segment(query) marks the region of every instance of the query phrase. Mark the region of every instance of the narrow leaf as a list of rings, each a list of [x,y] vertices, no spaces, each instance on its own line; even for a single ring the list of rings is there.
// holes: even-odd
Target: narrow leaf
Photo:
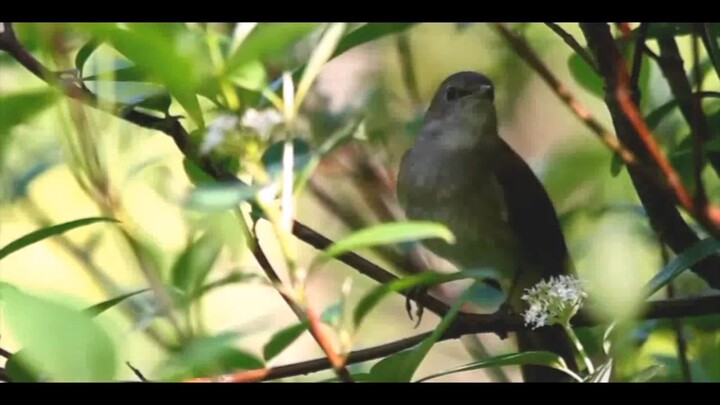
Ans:
[[[632,377],[631,382],[645,382],[649,381],[659,373],[664,367],[661,365],[652,365],[642,370]]]
[[[92,217],[68,222],[37,230],[26,235],[10,243],[1,249],[0,250],[0,259],[1,259],[14,252],[27,246],[52,236],[60,234],[72,229],[102,221],[115,222],[119,222],[113,218],[101,217]]]
[[[588,376],[585,380],[586,382],[597,383],[606,383],[610,381],[612,370],[612,366],[613,362],[611,358],[596,369],[594,373]]]
[[[669,283],[684,271],[691,267],[705,258],[720,251],[720,239],[710,237],[700,241],[674,258],[657,274],[650,280],[646,286],[646,294],[649,296],[655,293]]]
[[[250,32],[240,45],[230,57],[227,62],[225,69],[226,75],[230,75],[237,69],[243,66],[247,63],[255,61],[263,61],[268,57],[276,55],[284,50],[290,45],[307,34],[318,25],[315,23],[260,23]]]
[[[450,244],[455,242],[454,236],[449,229],[442,224],[424,221],[400,221],[372,226],[358,231],[337,241],[322,252],[322,257],[327,258],[338,256],[350,251],[366,248],[378,245],[414,241],[424,239],[439,238]]]
[[[418,23],[368,23],[350,32],[344,36],[338,45],[333,55],[335,57],[357,46],[364,44],[392,34],[396,34],[406,30]]]
[[[33,373],[51,381],[112,381],[116,372],[116,353],[114,344],[108,332],[93,321],[91,317],[63,303],[30,295],[13,288],[3,288],[4,313],[3,318],[16,339],[23,344],[22,365]]]
[[[222,244],[211,233],[206,233],[197,240],[190,243],[176,261],[171,271],[171,284],[192,297],[200,288],[208,274],[212,269],[222,248]]]
[[[536,351],[529,351],[527,352],[506,354],[475,362],[453,368],[424,377],[416,382],[422,382],[448,375],[487,368],[493,367],[508,366],[535,365],[546,366],[565,371],[567,367],[562,357],[552,352]]]
[[[308,328],[308,322],[300,322],[283,329],[274,334],[263,349],[263,356],[266,361],[269,361],[278,355],[300,337]]]
[[[594,69],[581,57],[577,53],[573,53],[568,60],[568,66],[572,76],[578,84],[594,95],[601,98],[604,96],[604,89],[603,81]]]
[[[452,281],[470,278],[478,280],[497,277],[497,273],[489,270],[465,270],[460,272],[444,274],[430,271],[415,275],[404,277],[376,287],[365,295],[358,303],[353,314],[353,321],[356,328],[360,325],[362,321],[367,315],[384,297],[393,292],[399,292],[417,286],[426,286],[435,285]]]
[[[20,124],[26,123],[35,116],[48,107],[52,105],[57,98],[57,93],[52,89],[43,89],[19,93],[9,94],[0,94],[0,151],[2,149],[4,135],[10,133],[11,129]]]
[[[125,300],[139,294],[150,290],[146,288],[132,292],[101,302],[90,307],[85,309],[83,312],[88,315],[92,317],[98,316],[105,311],[119,304]]]
[[[222,211],[234,208],[241,202],[252,199],[260,189],[260,187],[237,184],[206,183],[199,185],[191,192],[186,204],[190,208],[200,211],[205,211],[209,212],[216,211]]]
[[[308,62],[302,77],[297,88],[293,107],[297,113],[306,95],[315,79],[321,71],[323,67],[332,56],[346,27],[347,23],[332,23],[314,50]]]

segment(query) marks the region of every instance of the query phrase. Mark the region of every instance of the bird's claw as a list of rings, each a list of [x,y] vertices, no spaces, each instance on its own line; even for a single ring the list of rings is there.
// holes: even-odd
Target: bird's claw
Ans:
[[[427,293],[427,287],[413,287],[408,293],[406,297],[405,306],[406,312],[411,320],[413,320],[412,307],[412,302],[413,298]],[[415,315],[417,318],[414,328],[418,327],[422,319],[424,312],[424,308],[422,305],[418,305],[415,311]]]

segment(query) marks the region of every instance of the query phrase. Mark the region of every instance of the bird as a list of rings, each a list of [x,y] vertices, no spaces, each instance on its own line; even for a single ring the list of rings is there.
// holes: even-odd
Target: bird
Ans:
[[[475,71],[460,71],[449,76],[440,83],[424,115],[421,127],[409,149],[403,153],[398,170],[396,187],[397,199],[407,219],[432,221],[446,225],[456,238],[454,244],[438,239],[426,239],[421,242],[427,249],[461,269],[493,268],[500,276],[497,284],[507,293],[505,303],[517,313],[521,313],[523,292],[545,278],[574,272],[564,236],[555,209],[543,184],[524,160],[499,134],[495,101],[495,86],[487,75]],[[553,352],[561,356],[571,368],[575,368],[573,347],[561,327],[556,325],[532,329],[528,328],[517,332],[518,349],[522,351],[541,350]],[[558,370],[541,366],[521,366],[524,382],[545,382],[566,381],[566,375]]]

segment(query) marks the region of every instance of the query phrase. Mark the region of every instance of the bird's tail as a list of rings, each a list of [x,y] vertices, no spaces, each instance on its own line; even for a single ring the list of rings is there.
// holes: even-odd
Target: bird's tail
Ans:
[[[526,329],[517,332],[517,337],[518,347],[520,352],[534,351],[547,351],[555,353],[561,356],[565,361],[570,369],[577,369],[572,344],[562,327],[558,325],[551,326],[545,326],[534,330]],[[533,365],[523,365],[521,369],[524,382],[566,382],[570,381],[569,376],[562,371],[545,366]]]

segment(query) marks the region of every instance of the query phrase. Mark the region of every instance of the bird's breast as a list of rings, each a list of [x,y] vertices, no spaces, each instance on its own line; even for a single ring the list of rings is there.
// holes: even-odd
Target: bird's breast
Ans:
[[[491,167],[481,165],[471,156],[439,156],[435,155],[419,165],[407,165],[401,169],[399,176],[402,186],[401,202],[409,219],[434,221],[445,224],[455,235],[456,243],[450,244],[437,240],[428,240],[424,244],[435,253],[463,268],[491,267],[503,274],[511,274],[517,265],[518,243],[508,221],[502,188]]]

